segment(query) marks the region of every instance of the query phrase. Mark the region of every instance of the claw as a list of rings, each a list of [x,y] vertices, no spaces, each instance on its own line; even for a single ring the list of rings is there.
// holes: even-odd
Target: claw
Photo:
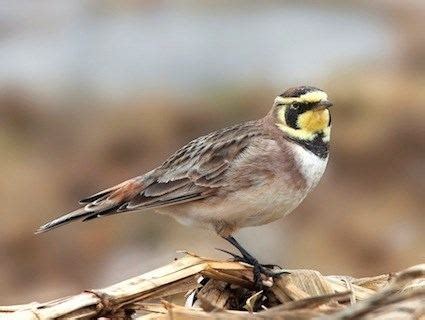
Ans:
[[[277,278],[284,274],[289,274],[289,272],[283,270],[275,271],[269,268],[264,265],[261,265],[261,273],[269,277],[276,278]]]
[[[284,269],[280,266],[276,264],[262,264],[262,266],[268,269],[274,269],[276,268],[281,270]]]
[[[215,248],[217,250],[230,255],[235,259],[235,261],[241,262],[245,262],[245,259],[243,257],[226,250],[225,249]]]
[[[243,262],[253,266],[253,272],[255,288],[259,291],[263,290],[264,288],[261,275],[265,275],[267,277],[275,278],[288,272],[282,270],[279,266],[280,271],[275,271],[271,270],[277,265],[264,265],[260,264],[256,258],[254,257],[246,250],[231,236],[223,238],[226,240],[240,251],[241,256],[237,255],[226,250],[220,249],[216,249],[226,253],[232,256],[236,261]]]

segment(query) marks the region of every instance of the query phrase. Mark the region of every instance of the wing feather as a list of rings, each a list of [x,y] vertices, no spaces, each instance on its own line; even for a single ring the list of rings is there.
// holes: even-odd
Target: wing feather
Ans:
[[[192,141],[168,158],[161,166],[142,176],[139,176],[112,187],[99,192],[80,201],[85,207],[55,220],[39,228],[38,232],[43,232],[77,219],[86,221],[103,216],[123,212],[174,205],[203,199],[212,195],[224,185],[224,177],[236,158],[242,155],[250,143],[252,138],[263,134],[257,121],[252,121],[217,131]]]

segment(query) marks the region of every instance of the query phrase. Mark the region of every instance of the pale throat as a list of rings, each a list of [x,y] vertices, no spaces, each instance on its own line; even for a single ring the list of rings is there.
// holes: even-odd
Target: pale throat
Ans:
[[[328,109],[324,109],[310,110],[303,113],[298,116],[297,123],[298,128],[296,129],[291,127],[286,124],[285,116],[286,108],[284,107],[279,110],[277,115],[278,121],[276,124],[279,129],[285,133],[290,137],[298,140],[302,140],[313,141],[316,137],[320,136],[324,142],[329,142],[330,138],[331,129],[330,122],[330,114]]]

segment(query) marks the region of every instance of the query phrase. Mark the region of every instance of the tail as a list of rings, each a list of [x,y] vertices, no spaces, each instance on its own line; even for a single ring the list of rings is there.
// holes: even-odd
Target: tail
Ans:
[[[88,212],[85,208],[81,208],[62,216],[45,224],[41,226],[36,230],[35,234],[38,234],[46,232],[76,220],[78,220],[86,218],[93,214],[93,212]]]
[[[36,230],[35,234],[46,232],[76,220],[88,221],[103,216],[120,212],[124,212],[124,210],[119,211],[120,207],[126,204],[131,199],[140,192],[141,185],[140,180],[136,177],[113,187],[102,191],[80,201],[85,206],[81,208],[60,217],[43,225]]]

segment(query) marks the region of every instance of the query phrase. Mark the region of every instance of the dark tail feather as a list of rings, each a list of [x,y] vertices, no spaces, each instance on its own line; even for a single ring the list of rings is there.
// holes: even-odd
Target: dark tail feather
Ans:
[[[79,200],[79,203],[82,204],[87,204],[97,200],[107,198],[111,193],[111,192],[115,190],[114,188],[110,188],[97,193],[86,198]]]
[[[100,215],[110,211],[114,209],[113,208],[112,209],[101,212],[97,212],[89,211],[84,208],[81,208],[58,218],[39,227],[35,232],[35,234],[46,232],[71,222],[73,221],[87,218]]]
[[[104,200],[114,192],[116,191],[127,184],[129,182],[127,181],[107,189],[101,191],[97,193],[85,198],[80,200],[79,203],[82,204],[87,204],[93,202],[99,202],[103,200]]]
[[[85,204],[85,206],[72,212],[58,218],[38,228],[36,234],[45,232],[76,220],[88,221],[106,215],[116,213],[118,209],[142,191],[141,177],[135,177],[137,178],[130,179],[120,184],[99,192],[80,201],[81,204]]]

